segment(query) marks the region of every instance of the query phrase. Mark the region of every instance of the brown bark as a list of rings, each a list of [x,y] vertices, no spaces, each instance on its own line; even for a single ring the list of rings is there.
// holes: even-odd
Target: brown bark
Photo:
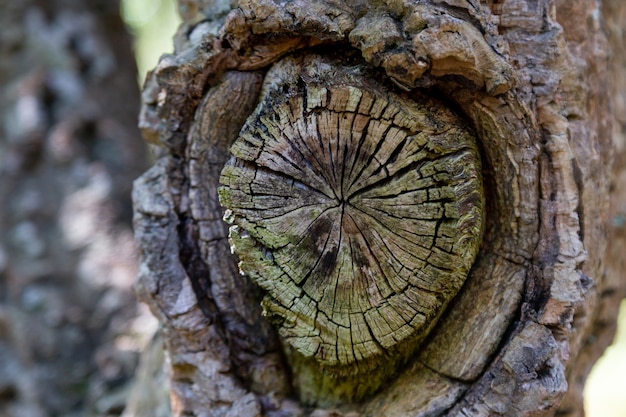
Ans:
[[[378,389],[415,351],[463,283],[477,253],[483,219],[483,207],[480,159],[475,139],[459,119],[439,103],[420,95],[407,100],[373,83],[374,74],[362,75],[359,66],[340,69],[345,60],[333,61],[314,55],[303,59],[285,59],[268,73],[265,79],[280,78],[282,84],[266,86],[256,114],[248,120],[230,150],[233,157],[224,165],[218,190],[221,205],[227,210],[232,248],[240,260],[239,268],[268,293],[262,302],[267,318],[275,323],[282,338],[295,353],[290,356],[294,378],[315,378],[302,362],[311,363],[328,375],[317,384],[324,386],[317,393],[309,387],[306,402],[358,400]],[[312,78],[299,83],[302,70]],[[261,131],[263,141],[256,140]]]
[[[146,167],[145,148],[135,124],[139,107],[135,67],[129,39],[119,15],[118,2],[89,1],[6,1],[0,4],[0,169],[0,416],[119,415],[124,405],[128,382],[133,375],[138,353],[117,345],[116,339],[131,328],[137,305],[129,288],[137,269],[136,251],[131,230],[132,209],[129,196],[132,180]]]
[[[611,101],[609,52],[602,11],[596,1],[489,1],[453,0],[367,2],[297,1],[280,4],[264,0],[249,0],[230,11],[229,2],[180,2],[185,20],[177,38],[175,54],[163,58],[146,84],[141,122],[146,139],[163,147],[162,158],[137,182],[134,190],[136,235],[145,258],[137,289],[163,324],[163,336],[170,359],[174,415],[205,414],[233,416],[316,415],[375,416],[521,416],[582,415],[580,393],[589,367],[608,343],[626,283],[609,256],[624,243],[610,227],[610,199],[613,150]],[[480,218],[480,201],[485,201],[484,231],[472,230],[471,237],[482,242],[461,290],[449,303],[436,291],[438,274],[426,274],[430,267],[462,267],[462,262],[441,255],[457,253],[465,229],[460,217],[446,214],[450,232],[425,234],[430,246],[412,238],[423,224],[408,224],[407,219],[428,217],[434,207],[411,189],[431,177],[423,167],[436,157],[425,153],[416,159],[404,150],[424,131],[427,146],[438,145],[437,131],[416,123],[417,113],[392,111],[375,113],[383,120],[390,117],[406,132],[397,143],[386,131],[374,140],[375,123],[368,124],[357,147],[350,147],[335,111],[355,120],[369,98],[407,107],[425,105],[433,126],[438,125],[436,100],[461,119],[465,129],[474,132],[482,161],[481,197],[461,204]],[[343,190],[347,191],[346,209],[367,213],[372,207],[355,201],[379,189],[395,199],[368,228],[355,213],[350,224],[339,221],[351,244],[342,252],[341,232],[330,247],[332,217],[321,227],[304,227],[324,219],[324,213],[299,209],[297,204],[343,204]],[[356,180],[347,185],[323,168],[326,149],[341,160],[336,172],[365,172],[363,196]],[[409,298],[401,305],[386,301],[403,296],[414,287],[428,291],[445,310],[441,316],[423,293]],[[405,259],[406,278],[398,264],[395,275],[373,254],[385,245],[388,259]],[[420,326],[407,317],[405,334],[398,319],[408,311],[429,311]],[[416,176],[395,193],[392,187],[406,174]],[[361,332],[368,332],[375,347],[359,346]],[[382,350],[364,367],[359,354]],[[348,281],[355,287],[345,293],[335,290]],[[409,161],[397,180],[394,167]],[[327,272],[314,272],[324,258]],[[344,375],[366,375],[346,382]],[[609,233],[616,239],[607,252]],[[222,219],[225,208],[232,230]],[[414,266],[415,259],[428,261],[421,267]],[[410,204],[399,204],[408,192]],[[321,145],[314,153],[312,137]],[[612,190],[623,186],[619,176]],[[386,221],[389,212],[400,221]],[[377,387],[358,388],[373,381]]]

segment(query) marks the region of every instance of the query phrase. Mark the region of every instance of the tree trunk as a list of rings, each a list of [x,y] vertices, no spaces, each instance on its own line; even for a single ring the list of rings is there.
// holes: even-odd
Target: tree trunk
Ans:
[[[139,105],[135,66],[129,37],[119,16],[119,2],[70,0],[58,1],[26,1],[0,3],[0,169],[0,415],[10,417],[120,415],[139,354],[133,348],[132,320],[137,316],[137,305],[129,288],[138,267],[132,233],[131,183],[147,166],[145,147],[135,123]]]
[[[230,1],[180,1],[184,22],[175,41],[176,53],[163,58],[146,83],[140,124],[147,140],[161,147],[161,158],[134,184],[135,231],[144,258],[136,290],[161,322],[170,375],[174,415],[276,416],[582,416],[582,387],[589,368],[612,338],[618,306],[626,287],[618,265],[624,245],[624,229],[617,220],[625,209],[618,193],[626,183],[613,158],[622,158],[623,136],[613,125],[612,103],[625,84],[617,77],[620,62],[609,64],[609,42],[623,48],[616,21],[624,8],[619,2],[541,0],[523,1],[430,0],[417,2],[305,0],[281,3],[265,0],[244,0],[231,10]]]

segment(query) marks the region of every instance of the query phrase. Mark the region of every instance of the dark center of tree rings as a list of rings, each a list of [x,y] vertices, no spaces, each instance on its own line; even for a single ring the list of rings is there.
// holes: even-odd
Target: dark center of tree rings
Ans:
[[[268,85],[263,99],[246,123],[231,149],[232,157],[223,169],[219,196],[231,226],[230,239],[243,271],[267,292],[264,302],[265,313],[277,326],[282,340],[305,358],[312,359],[331,379],[359,375],[363,378],[384,363],[390,373],[417,348],[462,285],[477,254],[481,232],[483,203],[479,156],[474,138],[457,116],[437,102],[422,96],[403,98],[344,69],[347,75],[324,79],[324,75],[301,77],[295,82]],[[361,394],[346,394],[354,399]]]

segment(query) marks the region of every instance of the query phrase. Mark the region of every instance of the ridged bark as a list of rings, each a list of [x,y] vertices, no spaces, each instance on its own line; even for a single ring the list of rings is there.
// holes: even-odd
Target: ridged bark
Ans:
[[[136,232],[145,259],[137,289],[161,321],[170,362],[175,415],[208,413],[227,416],[318,415],[375,416],[519,416],[580,415],[580,381],[606,342],[591,343],[615,316],[601,306],[615,304],[624,295],[625,281],[611,275],[609,254],[612,128],[609,51],[600,4],[594,1],[489,1],[453,0],[365,2],[248,0],[231,9],[230,2],[180,2],[184,22],[177,38],[175,54],[163,58],[146,84],[141,122],[146,139],[163,147],[163,157],[135,184]],[[428,244],[388,251],[390,263],[374,262],[376,251],[429,228],[406,219],[426,219],[434,208],[414,193],[406,207],[394,200],[369,227],[357,215],[333,220],[333,205],[367,214],[371,207],[355,200],[377,194],[398,198],[426,176],[419,168],[423,162],[409,163],[405,174],[416,178],[395,194],[392,172],[406,158],[386,130],[351,153],[347,131],[341,121],[367,94],[404,106],[424,106],[430,124],[437,126],[438,103],[459,118],[462,129],[474,135],[481,163],[453,164],[443,171],[480,169],[479,198],[466,199],[463,210],[484,212],[484,226],[466,229],[451,211],[444,253],[456,253],[456,237],[468,231],[473,242],[461,259],[442,256],[438,229],[424,234]],[[441,275],[412,264],[416,259],[463,271],[465,259],[473,263],[457,296],[446,300],[427,310],[432,316],[404,342],[394,311],[384,311],[382,299],[398,297],[420,278],[433,291]],[[342,376],[362,373],[355,352],[372,352],[358,343],[361,334],[383,353],[366,366],[365,379],[345,381]],[[421,310],[437,290],[405,300],[407,310]],[[359,180],[350,176],[352,154],[368,195],[359,195]],[[340,282],[361,283],[364,289],[337,293]],[[360,229],[347,249],[342,252],[342,233]],[[391,275],[394,254],[409,253],[395,272]],[[461,132],[444,147],[464,147]],[[306,127],[315,124],[318,132],[327,132],[324,122],[338,133],[307,133]],[[438,143],[433,134],[424,139],[427,148]],[[358,386],[384,380],[382,388]],[[394,158],[378,153],[389,147]],[[233,225],[230,238],[224,214]],[[407,124],[417,115],[399,117]],[[313,137],[321,144],[313,153]],[[336,265],[348,265],[348,275]],[[406,135],[427,129],[422,125]]]

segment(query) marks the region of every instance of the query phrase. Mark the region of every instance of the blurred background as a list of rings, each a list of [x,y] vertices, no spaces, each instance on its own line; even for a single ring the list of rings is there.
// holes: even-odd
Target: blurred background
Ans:
[[[623,378],[626,374],[626,302],[622,301],[618,323],[618,329],[613,342],[594,366],[586,384],[585,393],[585,409],[587,417],[626,417],[626,391]]]
[[[174,50],[172,38],[180,22],[175,0],[122,0],[120,5],[122,18],[133,36],[133,45],[137,63],[139,84],[143,86],[143,81],[147,72],[156,66],[159,57],[164,53],[170,53]]]

